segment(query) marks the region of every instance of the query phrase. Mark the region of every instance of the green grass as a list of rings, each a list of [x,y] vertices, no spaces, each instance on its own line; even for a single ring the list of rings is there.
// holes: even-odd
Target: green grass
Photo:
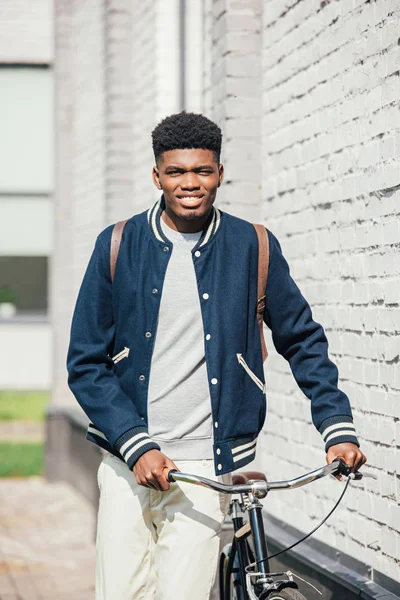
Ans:
[[[0,442],[0,477],[26,477],[36,475],[40,475],[43,473],[44,459],[44,442],[34,443],[18,443]]]
[[[45,417],[45,408],[49,401],[49,393],[46,391],[28,391],[0,390],[0,421],[20,420],[37,421],[43,421]]]

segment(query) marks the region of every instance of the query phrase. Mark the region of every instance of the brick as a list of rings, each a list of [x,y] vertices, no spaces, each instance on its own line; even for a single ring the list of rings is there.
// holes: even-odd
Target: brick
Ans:
[[[396,557],[396,540],[397,534],[392,530],[386,527],[382,528],[382,552],[392,557]]]
[[[225,62],[225,70],[227,76],[236,77],[255,77],[259,76],[260,72],[260,66],[258,62],[251,56],[242,56],[234,54],[226,55]]]

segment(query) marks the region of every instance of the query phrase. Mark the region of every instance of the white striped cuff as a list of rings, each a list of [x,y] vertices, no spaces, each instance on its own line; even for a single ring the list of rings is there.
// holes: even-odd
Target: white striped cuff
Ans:
[[[249,456],[255,454],[256,450],[257,438],[251,442],[246,443],[236,447],[232,449],[233,462],[236,463]]]
[[[156,449],[160,450],[160,446],[151,439],[146,429],[142,427],[137,427],[126,432],[116,441],[114,445],[130,468],[131,468],[144,453],[152,449]]]
[[[325,447],[326,451],[333,445],[341,443],[353,443],[359,446],[354,425],[351,417],[347,416],[327,418],[322,424],[320,428],[320,432],[325,443]]]

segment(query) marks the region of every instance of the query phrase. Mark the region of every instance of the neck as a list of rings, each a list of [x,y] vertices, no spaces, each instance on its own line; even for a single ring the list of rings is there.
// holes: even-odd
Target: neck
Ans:
[[[212,208],[210,210],[207,215],[198,219],[188,220],[181,219],[171,212],[167,206],[164,211],[161,213],[161,217],[168,227],[176,231],[183,233],[196,233],[203,230],[209,218]]]

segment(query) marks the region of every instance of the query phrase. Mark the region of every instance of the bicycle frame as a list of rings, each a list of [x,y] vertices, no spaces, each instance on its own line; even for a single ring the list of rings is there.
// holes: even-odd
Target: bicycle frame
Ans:
[[[230,600],[231,577],[237,570],[239,573],[239,582],[246,580],[246,573],[245,568],[254,558],[250,547],[246,539],[238,539],[234,536],[232,545],[230,547],[228,563],[225,571],[220,572],[220,600]],[[235,535],[244,525],[243,517],[239,516],[237,507],[238,501],[234,499],[231,504],[232,509],[232,521]],[[247,592],[242,588],[243,594],[239,600],[247,600]]]
[[[257,578],[255,585],[266,593],[272,591],[278,591],[284,587],[298,588],[289,571],[285,573],[271,573],[268,557],[268,551],[262,514],[262,505],[257,498],[249,497],[250,502],[245,506],[246,502],[235,499],[231,500],[231,509],[234,537],[230,550],[228,563],[226,569],[224,581],[220,582],[220,600],[230,600],[230,590],[231,578],[234,572],[236,558],[241,582],[246,585],[239,591],[239,600],[257,600],[257,596],[252,591],[252,578]],[[247,509],[250,519],[245,523],[240,513]],[[255,562],[258,567],[252,574],[248,570],[248,566]],[[251,535],[254,547],[254,556],[247,539]],[[273,579],[280,576],[280,579]]]

